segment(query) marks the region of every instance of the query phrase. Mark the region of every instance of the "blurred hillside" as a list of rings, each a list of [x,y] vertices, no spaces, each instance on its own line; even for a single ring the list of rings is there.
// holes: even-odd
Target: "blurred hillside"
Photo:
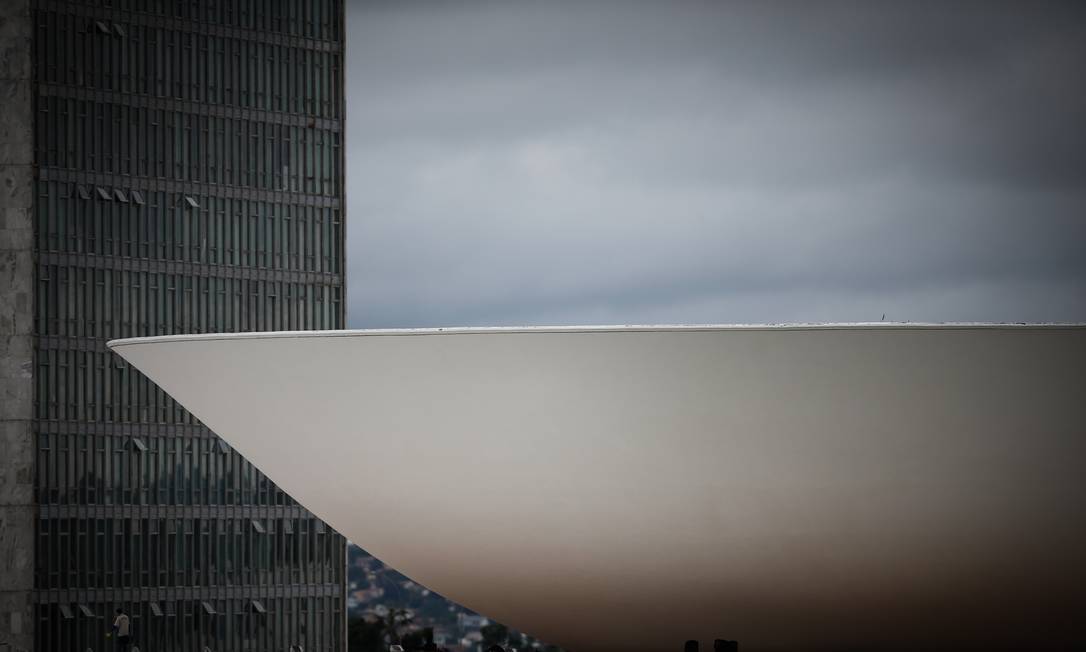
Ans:
[[[348,555],[348,584],[349,652],[387,652],[389,643],[402,643],[406,650],[430,641],[453,652],[481,652],[494,643],[518,650],[538,650],[548,652],[562,652],[558,649],[517,632],[457,604],[413,581],[380,561],[358,546],[350,544]]]

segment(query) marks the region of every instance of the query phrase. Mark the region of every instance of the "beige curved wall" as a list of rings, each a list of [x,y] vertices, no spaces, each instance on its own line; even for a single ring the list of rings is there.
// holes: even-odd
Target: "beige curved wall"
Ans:
[[[1086,602],[1086,329],[1079,327],[846,327],[505,329],[182,336],[119,341],[110,344],[315,513],[368,550],[435,591],[526,632],[574,650],[678,650],[686,638],[737,638],[747,650],[979,646],[989,649],[1029,641],[1037,648],[1086,640],[1082,617]]]

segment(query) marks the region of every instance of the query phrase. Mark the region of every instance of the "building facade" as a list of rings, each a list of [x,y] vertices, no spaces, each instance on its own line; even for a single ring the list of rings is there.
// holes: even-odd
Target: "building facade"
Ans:
[[[296,502],[162,391],[104,347],[109,339],[167,334],[344,328],[343,0],[116,0],[110,1],[0,0],[0,88],[5,106],[0,121],[0,437],[0,652],[112,649],[107,633],[117,606],[131,614],[134,644],[143,652],[225,650],[339,651],[345,648],[345,539]]]

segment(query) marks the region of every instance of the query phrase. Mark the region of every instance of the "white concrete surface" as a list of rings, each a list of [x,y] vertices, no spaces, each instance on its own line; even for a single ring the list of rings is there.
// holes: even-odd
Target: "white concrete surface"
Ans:
[[[889,325],[414,330],[175,336],[115,341],[109,346],[160,385],[322,519],[394,567],[450,599],[553,643],[577,650],[679,650],[686,638],[739,640],[743,649],[921,648],[1077,640],[1086,599],[1086,327],[1072,326]]]

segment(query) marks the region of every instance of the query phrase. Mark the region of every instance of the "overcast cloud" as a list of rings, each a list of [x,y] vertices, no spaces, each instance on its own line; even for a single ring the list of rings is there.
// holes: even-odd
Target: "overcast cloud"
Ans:
[[[1086,319],[1086,5],[1045,3],[783,3],[661,2],[355,2],[348,4],[347,123],[349,326],[406,327],[467,325],[873,321],[1068,321]]]

